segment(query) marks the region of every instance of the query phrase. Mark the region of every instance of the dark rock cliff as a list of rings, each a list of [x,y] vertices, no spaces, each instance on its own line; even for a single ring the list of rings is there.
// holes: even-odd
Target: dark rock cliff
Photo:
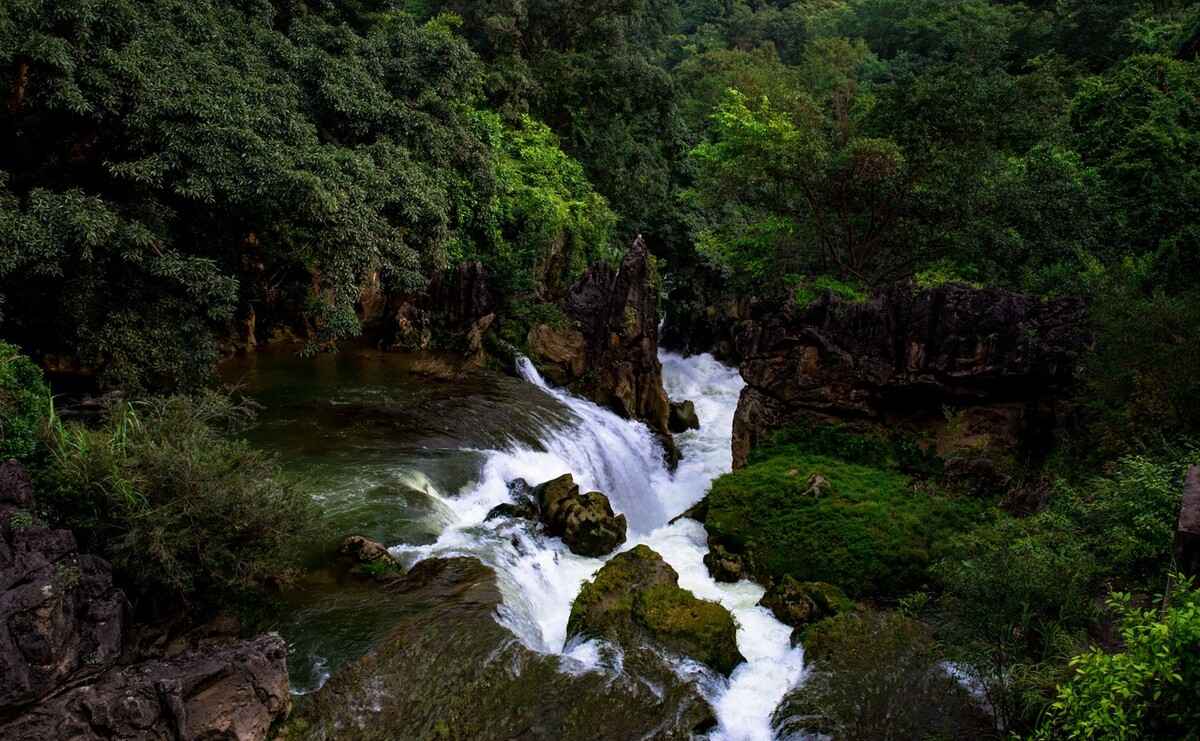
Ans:
[[[1083,301],[1071,298],[1044,300],[1008,291],[949,285],[927,290],[901,283],[875,292],[866,302],[854,303],[829,295],[806,307],[793,307],[738,323],[735,350],[742,359],[740,371],[747,384],[742,393],[734,422],[734,467],[744,465],[750,450],[775,430],[794,425],[837,422],[855,427],[939,431],[954,417],[959,437],[969,438],[968,443],[1039,448],[1064,412],[1061,399],[1073,380],[1077,359],[1089,341]]]
[[[626,253],[618,269],[603,265],[592,266],[571,289],[564,302],[563,310],[573,327],[554,327],[544,324],[532,327],[528,339],[530,357],[548,379],[586,397],[626,418],[643,421],[661,437],[672,461],[677,455],[668,427],[669,406],[662,379],[662,367],[658,357],[658,308],[659,278],[645,242],[639,237]]]

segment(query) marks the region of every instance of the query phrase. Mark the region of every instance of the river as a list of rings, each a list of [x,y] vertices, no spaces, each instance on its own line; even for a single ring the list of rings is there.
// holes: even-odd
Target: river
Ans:
[[[694,400],[702,428],[676,437],[685,458],[674,473],[668,471],[650,429],[547,384],[530,364],[522,362],[520,380],[483,372],[450,382],[414,376],[411,365],[367,352],[307,360],[262,357],[230,371],[268,408],[251,439],[280,453],[286,468],[295,473],[323,504],[331,534],[362,534],[385,542],[407,565],[433,556],[475,556],[496,570],[505,602],[496,618],[533,651],[564,654],[581,670],[598,669],[605,655],[594,643],[566,643],[565,632],[572,601],[582,585],[605,561],[572,555],[559,540],[485,517],[493,507],[510,500],[507,483],[518,477],[535,484],[570,472],[583,489],[603,491],[630,525],[625,549],[646,543],[678,571],[680,586],[730,609],[738,623],[738,647],[747,660],[727,680],[681,660],[677,671],[699,684],[719,720],[713,741],[770,741],[770,714],[803,674],[803,650],[790,646],[790,629],[757,604],[764,590],[753,583],[718,584],[701,562],[707,550],[704,527],[689,519],[667,522],[700,500],[715,477],[731,469],[731,423],[742,384],[739,373],[707,356],[660,355],[669,397]],[[387,629],[388,601],[371,590],[344,584],[315,584],[302,591],[277,627],[289,642],[294,691],[307,693],[319,687],[337,665],[365,651]]]

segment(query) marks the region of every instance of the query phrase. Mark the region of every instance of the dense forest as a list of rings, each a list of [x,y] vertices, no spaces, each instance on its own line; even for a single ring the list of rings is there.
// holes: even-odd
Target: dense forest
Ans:
[[[839,738],[1194,738],[1200,725],[1200,593],[1175,558],[1174,539],[1187,465],[1200,462],[1200,5],[1182,0],[2,0],[0,25],[0,461],[16,457],[31,471],[41,510],[19,516],[73,529],[82,550],[108,559],[141,620],[180,606],[204,616],[233,605],[249,615],[306,567],[295,546],[314,536],[315,504],[278,471],[277,462],[239,436],[253,421],[253,403],[217,382],[218,361],[250,347],[288,341],[306,358],[375,340],[367,290],[437,311],[449,277],[478,265],[495,306],[485,343],[492,366],[526,352],[532,326],[570,323],[562,307],[572,285],[592,267],[618,266],[632,241],[644,239],[666,324],[732,301],[794,311],[819,302],[856,306],[899,285],[918,292],[948,286],[1001,291],[1035,302],[1083,299],[1087,343],[1070,368],[1069,419],[1036,451],[1003,456],[1003,477],[964,484],[921,445],[844,428],[781,430],[711,488],[705,527],[725,544],[775,543],[747,566],[758,581],[831,583],[857,606],[809,627],[803,640],[812,677],[788,698],[805,729]],[[832,498],[784,522],[774,501],[810,466],[844,495],[874,503],[858,514]],[[63,416],[52,395],[107,399],[104,413]],[[420,349],[462,350],[463,335],[437,326]],[[913,487],[940,492],[914,503]]]

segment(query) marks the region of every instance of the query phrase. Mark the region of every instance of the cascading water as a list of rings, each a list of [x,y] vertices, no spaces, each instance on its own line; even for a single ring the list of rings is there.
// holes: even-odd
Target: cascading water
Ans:
[[[397,546],[392,551],[411,562],[434,556],[469,555],[477,557],[496,570],[505,601],[500,619],[532,650],[564,654],[583,670],[594,668],[601,659],[592,644],[565,646],[565,633],[571,605],[581,586],[605,561],[573,555],[558,539],[544,538],[531,529],[514,527],[500,520],[484,521],[492,507],[511,500],[506,483],[519,477],[536,484],[570,472],[582,488],[606,492],[614,509],[626,516],[630,528],[624,550],[643,543],[661,554],[678,572],[680,585],[702,598],[718,601],[733,613],[739,624],[737,643],[746,660],[728,680],[708,680],[702,687],[716,711],[719,727],[712,738],[733,741],[771,740],[770,715],[786,692],[799,681],[803,670],[802,650],[790,646],[790,629],[757,604],[764,590],[749,582],[718,584],[709,575],[702,561],[707,549],[703,526],[684,518],[669,526],[667,520],[699,501],[713,478],[729,470],[732,419],[742,384],[739,374],[708,356],[684,357],[662,354],[666,389],[672,398],[694,400],[702,427],[676,438],[685,458],[674,475],[665,468],[658,443],[645,425],[624,420],[594,404],[547,385],[528,361],[521,364],[522,376],[571,411],[573,422],[546,430],[539,450],[519,445],[487,453],[477,481],[455,497],[445,497],[429,491],[443,506],[438,508],[449,521],[435,543],[423,546]]]

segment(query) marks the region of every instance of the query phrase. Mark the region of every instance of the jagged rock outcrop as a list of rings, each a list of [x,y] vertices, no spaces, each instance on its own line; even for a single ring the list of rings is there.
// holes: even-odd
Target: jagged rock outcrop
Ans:
[[[1186,475],[1183,494],[1175,539],[1175,557],[1177,566],[1182,573],[1200,578],[1200,465],[1191,465]]]
[[[696,685],[681,681],[669,665],[650,650],[628,650],[620,673],[599,669],[584,671],[565,657],[528,650],[494,616],[503,603],[494,572],[472,557],[423,560],[388,588],[400,603],[393,632],[365,657],[340,669],[319,692],[301,699],[293,717],[281,730],[280,739],[297,740],[382,741],[396,738],[556,741],[622,741],[636,737],[683,741],[701,736],[715,725],[711,711]]]
[[[661,348],[687,355],[707,353],[728,364],[735,365],[741,360],[736,343],[737,330],[741,322],[753,319],[759,299],[738,294],[721,287],[722,277],[701,270],[700,274],[678,281],[665,301],[665,318],[660,339]]]
[[[740,368],[745,383],[734,421],[734,467],[744,466],[750,450],[774,430],[794,425],[839,422],[862,428],[910,428],[915,431],[945,431],[948,422],[944,409],[953,411],[955,439],[950,443],[974,449],[1046,448],[1044,436],[1053,430],[1063,410],[1060,400],[1072,381],[1077,359],[1089,341],[1083,301],[1069,298],[1045,300],[999,289],[977,289],[957,284],[923,290],[902,283],[877,291],[861,304],[829,295],[805,307],[795,306],[739,324],[736,352],[743,358]]]
[[[122,591],[113,588],[110,567],[102,559],[78,554],[74,535],[67,530],[49,529],[36,520],[31,484],[25,471],[13,460],[0,465],[0,712],[41,700],[76,675],[100,672],[115,663],[121,654],[126,601]]]
[[[290,708],[285,642],[276,636],[264,636],[249,642],[224,639],[172,657],[141,660],[141,651],[127,640],[126,598],[112,583],[111,566],[101,558],[79,554],[71,531],[47,528],[37,520],[31,482],[19,463],[0,463],[0,738],[41,740],[178,739],[216,738],[243,741],[264,740],[270,726]]]
[[[702,600],[678,586],[678,574],[659,554],[643,544],[614,557],[581,590],[573,605],[567,628],[568,636],[601,637],[628,648],[650,643],[656,644],[705,664],[724,674],[729,674],[743,659],[736,644],[736,624],[731,614],[719,603]]]
[[[626,253],[618,270],[606,265],[593,265],[570,290],[562,307],[571,326],[557,327],[541,323],[530,330],[527,343],[531,359],[548,379],[586,397],[626,418],[643,421],[660,436],[672,463],[679,457],[669,431],[669,405],[662,381],[662,368],[658,358],[658,305],[659,277],[643,238],[639,237]]]
[[[360,313],[364,327],[364,334],[383,349],[417,351],[433,349],[438,334],[459,337],[457,348],[469,356],[479,354],[483,336],[491,326],[497,306],[497,299],[491,287],[487,271],[480,262],[469,262],[435,275],[424,292],[417,294],[395,294],[382,297],[380,287],[368,282],[360,293]]]

